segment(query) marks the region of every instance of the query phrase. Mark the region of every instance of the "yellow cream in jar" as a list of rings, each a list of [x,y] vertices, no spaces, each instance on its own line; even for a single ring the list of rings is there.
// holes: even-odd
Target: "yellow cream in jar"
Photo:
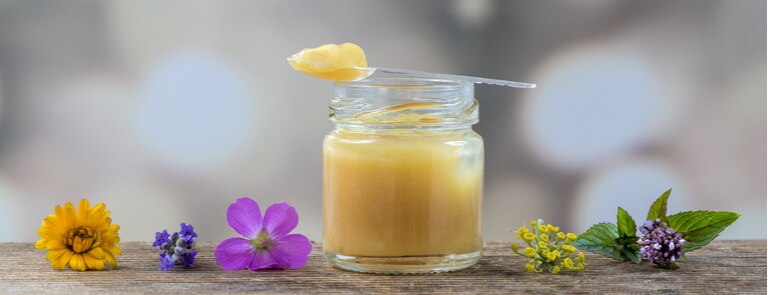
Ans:
[[[483,172],[482,139],[472,130],[425,133],[392,133],[376,134],[349,132],[338,128],[326,137],[324,144],[324,224],[323,244],[326,251],[345,255],[387,257],[444,255],[478,252],[482,247],[480,216]]]

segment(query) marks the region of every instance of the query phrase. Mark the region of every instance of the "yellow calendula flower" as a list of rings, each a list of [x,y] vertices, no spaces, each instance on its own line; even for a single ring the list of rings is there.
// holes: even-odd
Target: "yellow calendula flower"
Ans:
[[[79,271],[92,270],[103,270],[108,263],[113,270],[117,264],[115,257],[123,253],[117,244],[120,240],[118,234],[119,226],[111,223],[110,212],[105,209],[105,205],[101,203],[91,208],[88,199],[82,199],[77,210],[69,201],[63,207],[57,205],[53,214],[47,216],[43,221],[38,233],[41,239],[35,243],[35,248],[48,251],[46,258],[54,269],[62,269],[66,267]]]

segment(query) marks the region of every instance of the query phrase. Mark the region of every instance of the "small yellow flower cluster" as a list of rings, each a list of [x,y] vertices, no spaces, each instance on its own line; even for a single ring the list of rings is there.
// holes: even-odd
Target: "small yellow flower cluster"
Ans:
[[[516,240],[522,240],[528,245],[521,252],[516,242],[509,247],[517,254],[531,260],[524,267],[530,272],[541,272],[545,270],[553,274],[558,274],[562,270],[567,270],[575,272],[581,271],[586,266],[584,253],[579,251],[576,255],[577,249],[570,244],[577,239],[577,234],[560,232],[558,227],[548,224],[544,224],[543,220],[539,219],[538,221],[531,221],[531,225],[530,229],[524,226],[517,230]],[[572,254],[576,254],[575,258],[571,259]]]

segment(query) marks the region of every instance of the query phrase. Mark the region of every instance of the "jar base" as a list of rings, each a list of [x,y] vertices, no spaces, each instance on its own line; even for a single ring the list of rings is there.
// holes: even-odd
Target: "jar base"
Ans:
[[[436,273],[453,271],[463,269],[476,264],[481,256],[481,251],[471,253],[423,256],[383,257],[350,256],[327,252],[325,254],[327,261],[333,266],[344,270],[367,273],[388,274],[417,274]]]

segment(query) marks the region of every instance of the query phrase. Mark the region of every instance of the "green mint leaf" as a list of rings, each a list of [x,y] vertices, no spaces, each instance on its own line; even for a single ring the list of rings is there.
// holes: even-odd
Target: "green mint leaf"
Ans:
[[[669,196],[671,192],[671,189],[669,189],[658,198],[651,206],[648,213],[646,220],[656,220],[657,218],[661,220],[661,222],[668,223],[667,212],[667,203]]]
[[[619,206],[617,216],[617,223],[619,236],[622,237],[628,236],[629,237],[635,237],[637,229],[636,224],[632,217],[631,217],[627,211],[620,207]]]
[[[669,222],[668,226],[681,233],[686,241],[684,248],[686,252],[698,249],[706,245],[716,238],[723,230],[737,220],[741,216],[736,213],[721,211],[689,211],[678,213],[668,217]]]
[[[642,256],[639,250],[640,249],[629,249],[625,246],[622,250],[622,254],[626,257],[631,261],[639,265],[642,261]]]
[[[576,239],[572,245],[582,250],[598,254],[618,260],[631,260],[625,255],[623,255],[622,250],[624,248],[614,242],[619,238],[619,234],[617,226],[611,223],[599,223],[594,225]]]
[[[620,248],[621,253],[626,259],[624,260],[629,260],[635,263],[641,263],[642,259],[640,251],[640,247],[637,243],[638,237],[634,235],[628,236],[624,235],[614,240],[615,245]]]

